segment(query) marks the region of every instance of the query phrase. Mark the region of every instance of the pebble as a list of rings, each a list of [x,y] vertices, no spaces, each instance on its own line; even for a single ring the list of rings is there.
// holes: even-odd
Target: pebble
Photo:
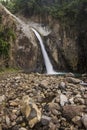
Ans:
[[[66,85],[65,82],[61,82],[59,83],[59,87],[61,90],[65,90],[66,89]]]
[[[2,127],[0,123],[0,130],[2,130]]]
[[[77,129],[81,130],[85,129],[83,127],[87,128],[87,99],[87,87],[80,84],[79,83],[80,80],[75,78],[74,76],[67,76],[65,77],[61,76],[57,76],[34,74],[25,74],[20,73],[20,74],[12,74],[5,75],[5,78],[1,78],[0,83],[0,120],[1,126],[0,124],[1,129],[0,130],[4,129],[21,130],[29,130],[27,129],[34,130],[79,130]]]
[[[22,127],[20,128],[18,129],[20,130],[28,130],[26,128]]]
[[[73,123],[79,126],[80,128],[82,126],[81,117],[79,116],[74,116],[76,117],[72,118]]]
[[[70,73],[65,74],[66,77],[74,77],[75,75],[74,74],[70,72]]]
[[[6,118],[6,123],[9,127],[10,125],[10,119],[7,114],[5,118]]]
[[[18,103],[14,101],[10,101],[10,106],[17,107],[18,105]]]
[[[74,98],[73,97],[69,99],[69,102],[72,104],[74,104]]]
[[[78,84],[82,81],[79,79],[73,78],[71,77],[67,77],[66,80],[67,82],[75,84]]]
[[[83,112],[84,114],[84,109],[87,107],[83,105],[76,105],[78,106],[72,105],[65,105],[67,106],[63,106],[63,113],[65,117],[69,120],[70,120],[76,116],[81,116],[82,114]]]
[[[61,94],[60,97],[60,105],[63,106],[67,103],[68,103],[68,101],[67,97],[63,94]]]
[[[42,126],[43,125],[49,125],[50,120],[51,122],[51,117],[50,117],[43,115],[41,119]]]
[[[1,95],[3,96],[0,96],[0,102],[1,104],[4,100],[5,102],[5,95]]]
[[[82,122],[87,130],[87,114],[84,114],[82,117]]]

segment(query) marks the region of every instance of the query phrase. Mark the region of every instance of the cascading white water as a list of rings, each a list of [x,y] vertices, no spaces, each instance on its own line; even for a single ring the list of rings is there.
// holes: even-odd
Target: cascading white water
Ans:
[[[56,72],[54,70],[50,60],[46,51],[41,37],[39,33],[33,28],[32,29],[39,41],[41,48],[44,60],[47,72],[47,74],[56,74]]]
[[[39,33],[33,28],[32,29],[33,31],[37,37],[40,43],[41,48],[43,56],[44,59],[47,72],[47,74],[64,74],[66,73],[59,72],[55,72],[52,65],[50,60],[46,51],[41,37]],[[0,7],[1,7],[11,16],[21,25],[18,27],[21,27],[21,29],[24,33],[29,39],[32,39],[31,30],[30,32],[30,27],[32,27],[32,25],[27,24],[17,17],[11,13],[0,3]],[[51,32],[47,31],[46,35],[50,33]],[[43,32],[42,30],[41,32]]]

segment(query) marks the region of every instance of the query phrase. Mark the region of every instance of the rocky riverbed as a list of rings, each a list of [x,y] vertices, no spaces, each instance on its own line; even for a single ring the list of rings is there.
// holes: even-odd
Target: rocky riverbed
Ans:
[[[73,74],[67,74],[64,76],[59,76],[55,75],[55,76],[50,75],[38,74],[34,74],[14,73],[9,73],[11,74],[6,74],[0,75],[0,130],[86,130],[87,128],[87,85],[86,83],[87,79],[87,75],[83,75],[82,79],[75,78]],[[83,80],[84,82],[81,81]]]

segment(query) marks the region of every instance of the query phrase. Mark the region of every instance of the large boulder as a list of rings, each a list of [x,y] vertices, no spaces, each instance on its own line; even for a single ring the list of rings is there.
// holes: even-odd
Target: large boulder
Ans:
[[[41,111],[41,109],[39,109],[32,99],[27,95],[26,95],[24,96],[23,97],[21,103],[21,111],[22,113],[25,117],[28,122],[30,128],[33,128],[35,125],[36,124],[39,122],[40,122],[42,114]]]

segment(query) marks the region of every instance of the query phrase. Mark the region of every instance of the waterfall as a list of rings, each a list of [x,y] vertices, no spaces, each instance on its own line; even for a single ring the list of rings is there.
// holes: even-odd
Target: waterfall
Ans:
[[[32,30],[35,34],[39,41],[41,48],[44,60],[46,68],[47,74],[64,74],[66,73],[59,72],[55,72],[52,65],[50,60],[46,51],[41,37],[39,33],[34,29],[35,27],[35,25],[31,24],[32,25],[27,24],[17,17],[11,13],[10,14],[9,10],[7,10],[0,2],[0,8],[1,8],[5,11],[6,11],[8,15],[12,16],[14,20],[16,20],[19,24],[19,29],[21,26],[21,29],[26,36],[33,41],[32,39],[32,35],[31,32],[30,27],[32,27]],[[42,31],[39,27],[38,29],[44,34],[44,36],[50,33],[50,32],[48,29],[47,32]]]
[[[54,70],[50,60],[46,51],[41,37],[39,33],[33,28],[32,29],[39,41],[41,48],[44,60],[46,68],[47,74],[56,74],[56,72]]]

